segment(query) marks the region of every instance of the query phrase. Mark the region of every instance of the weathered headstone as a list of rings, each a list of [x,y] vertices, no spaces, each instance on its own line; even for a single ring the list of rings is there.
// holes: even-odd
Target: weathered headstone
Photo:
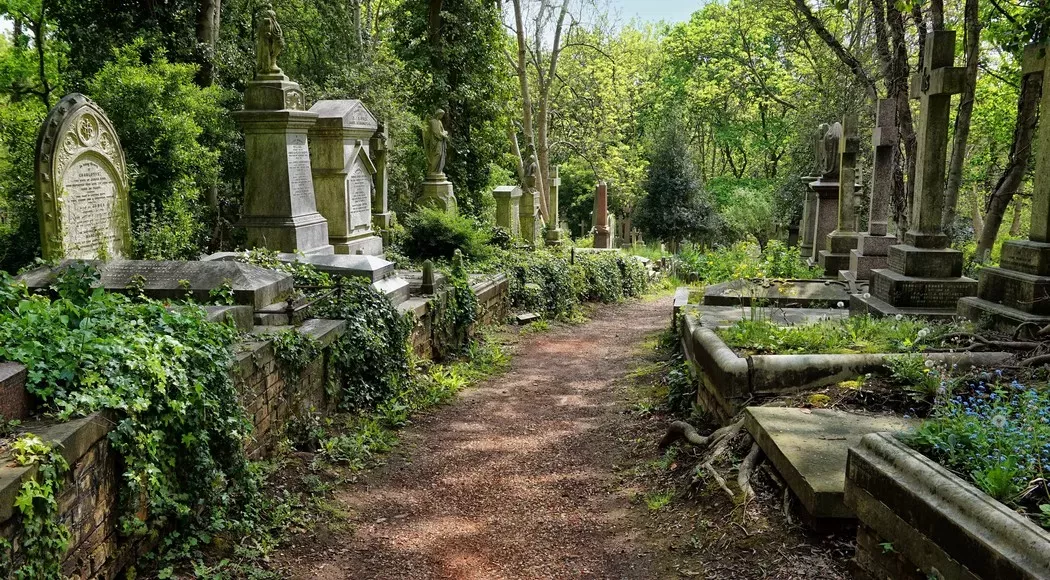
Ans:
[[[609,223],[607,189],[607,183],[601,182],[597,185],[595,199],[595,225],[594,248],[612,248],[612,234]]]
[[[452,184],[447,178],[444,172],[449,134],[444,128],[443,121],[445,114],[444,110],[438,109],[435,113],[422,127],[424,150],[427,161],[427,173],[422,188],[422,195],[418,204],[424,206],[431,207],[453,214],[457,213],[457,204]]]
[[[850,114],[845,117],[842,126],[842,134],[839,140],[837,154],[839,158],[839,180],[837,212],[837,227],[824,238],[825,249],[818,252],[818,262],[825,272],[825,276],[837,276],[849,267],[850,251],[856,248],[857,242],[856,221],[857,223],[855,194],[856,188],[856,168],[859,151],[859,140],[857,136],[857,114]]]
[[[388,200],[388,154],[390,146],[389,130],[385,121],[379,121],[377,128],[370,141],[370,147],[375,169],[372,208],[373,227],[382,230],[388,230],[392,225],[392,213],[389,209]]]
[[[259,14],[257,36],[257,66],[254,78],[245,91],[244,110],[233,113],[244,133],[246,168],[243,216],[239,225],[247,229],[247,246],[308,254],[329,254],[334,251],[328,240],[328,223],[317,210],[311,163],[308,132],[317,123],[317,114],[304,110],[305,98],[300,86],[286,77],[276,63],[276,57],[285,43],[273,10],[267,6]]]
[[[329,242],[338,254],[355,254],[359,252],[370,255],[381,255],[383,250],[382,239],[375,235],[372,228],[373,216],[373,194],[377,169],[371,160],[370,143],[378,128],[377,120],[359,100],[321,100],[309,110],[318,115],[318,122],[309,131],[311,141],[310,158],[318,209],[328,222]]]
[[[980,272],[977,297],[966,297],[959,300],[958,312],[974,320],[989,318],[1000,330],[1012,329],[1025,322],[1033,322],[1041,327],[1050,324],[1050,90],[1044,89],[1041,97],[1033,186],[1030,233],[1028,240],[1009,240],[1002,245],[1000,267],[983,267]],[[1048,44],[1028,46],[1022,68],[1022,75],[1043,75],[1043,87],[1050,87],[1050,58],[1047,54]]]
[[[434,264],[430,259],[424,261],[421,272],[421,287],[420,292],[425,295],[429,295],[434,294],[435,288],[435,279]]]
[[[949,30],[934,30],[927,35],[923,67],[912,81],[913,97],[920,98],[916,179],[909,230],[904,234],[904,243],[889,248],[889,268],[873,270],[870,297],[855,295],[851,297],[851,311],[855,313],[868,312],[883,315],[903,313],[935,318],[955,316],[958,299],[976,294],[977,281],[962,276],[962,252],[948,248],[948,238],[940,226],[944,195],[951,95],[961,92],[965,69],[953,67],[956,32]]]
[[[522,194],[521,188],[514,186],[498,186],[493,192],[493,196],[496,201],[496,224],[500,227],[505,229],[514,237],[519,237],[521,232],[520,225],[520,201]]]
[[[124,155],[114,127],[102,109],[85,96],[75,93],[62,98],[49,113],[38,135],[35,165],[35,180],[43,256],[50,260],[66,258],[87,259],[105,259],[126,257],[131,248],[130,214],[128,196],[128,182]]]
[[[808,186],[819,179],[823,169],[823,138],[827,131],[827,125],[820,125],[811,135],[811,143],[813,151],[812,164],[808,175],[801,177],[801,181],[807,186],[805,190],[802,215],[800,223],[799,244],[801,256],[808,258],[813,255],[813,251],[816,223],[816,213],[817,197],[814,191]]]
[[[839,160],[838,149],[842,134],[842,124],[837,122],[829,126],[821,125],[825,130],[821,145],[821,174],[819,178],[808,185],[816,201],[812,218],[813,222],[812,229],[813,243],[811,255],[807,256],[810,265],[817,265],[821,249],[828,234],[834,230],[838,222],[839,180]],[[826,276],[837,275],[837,272],[825,272]]]
[[[560,187],[559,166],[552,166],[549,181],[549,222],[550,226],[547,230],[546,238],[545,240],[547,245],[560,245],[563,241],[564,234],[559,225],[559,203]]]
[[[899,139],[896,124],[896,100],[891,98],[878,100],[876,119],[876,126],[873,132],[874,159],[869,210],[868,231],[860,235],[856,249],[851,251],[849,272],[846,278],[850,280],[869,280],[872,270],[885,268],[888,264],[888,251],[890,246],[896,243],[896,236],[888,235],[888,225],[893,182]]]

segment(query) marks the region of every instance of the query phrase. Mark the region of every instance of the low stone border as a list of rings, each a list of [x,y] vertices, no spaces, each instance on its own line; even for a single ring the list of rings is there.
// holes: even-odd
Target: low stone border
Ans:
[[[704,406],[724,421],[736,416],[749,401],[808,390],[832,384],[884,369],[887,358],[900,355],[894,354],[821,354],[799,355],[761,355],[739,356],[711,329],[703,326],[696,318],[687,316],[682,324],[681,339],[684,352],[700,382],[699,397]],[[926,359],[951,366],[967,367],[996,365],[1008,359],[1013,355],[1003,352],[967,353],[934,353],[923,355]]]
[[[1050,533],[888,434],[879,433],[866,436],[848,454],[845,502],[860,518],[856,566],[869,578],[1030,579],[1050,579]]]

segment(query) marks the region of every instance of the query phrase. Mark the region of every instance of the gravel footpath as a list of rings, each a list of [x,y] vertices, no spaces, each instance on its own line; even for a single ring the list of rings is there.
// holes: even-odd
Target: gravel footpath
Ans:
[[[517,347],[507,373],[466,391],[455,401],[406,430],[401,454],[392,455],[388,464],[335,494],[337,504],[350,515],[346,532],[318,540],[324,547],[282,554],[287,573],[294,578],[367,579],[654,578],[654,557],[623,493],[618,493],[613,467],[624,455],[617,437],[626,416],[614,383],[630,372],[645,338],[670,323],[670,298],[664,297],[596,309],[590,322],[524,338]]]

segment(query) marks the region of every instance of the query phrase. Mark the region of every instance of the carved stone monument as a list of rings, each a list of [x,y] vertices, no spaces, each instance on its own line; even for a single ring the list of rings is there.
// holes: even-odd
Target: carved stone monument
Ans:
[[[370,141],[370,147],[375,168],[373,196],[372,201],[372,211],[373,227],[382,230],[388,230],[393,224],[393,215],[388,206],[388,179],[387,170],[390,142],[388,129],[385,121],[380,121]]]
[[[514,186],[498,186],[493,192],[493,196],[496,202],[496,224],[500,227],[506,230],[514,237],[519,237],[521,232],[520,225],[520,200],[522,196],[522,192],[521,188]]]
[[[548,222],[550,227],[548,227],[545,240],[547,245],[552,246],[560,245],[563,241],[565,234],[559,226],[559,197],[560,187],[559,166],[552,166],[549,181],[549,218]]]
[[[839,140],[837,153],[839,160],[839,177],[837,227],[825,237],[825,249],[818,253],[818,263],[823,268],[826,276],[838,277],[841,271],[849,269],[850,250],[855,249],[857,245],[856,178],[856,169],[859,152],[859,140],[857,136],[857,114],[850,114],[845,117],[842,126],[842,134]]]
[[[609,222],[608,208],[607,185],[605,182],[601,182],[597,185],[595,197],[595,224],[594,247],[606,249],[613,247],[613,236]]]
[[[331,254],[333,249],[328,240],[328,225],[324,217],[317,211],[309,146],[309,131],[317,121],[316,113],[304,110],[305,98],[299,85],[287,78],[276,64],[276,59],[284,45],[283,36],[272,9],[267,6],[261,10],[257,30],[257,67],[254,80],[250,81],[245,92],[245,110],[233,113],[245,136],[246,171],[243,216],[239,225],[247,228],[247,246],[310,254]]]
[[[442,109],[438,109],[433,116],[424,125],[422,129],[424,149],[427,162],[427,172],[422,189],[422,195],[418,204],[425,206],[433,207],[452,214],[457,213],[457,205],[452,183],[448,180],[444,172],[449,136],[443,125],[445,113]]]
[[[43,257],[48,260],[68,258],[77,259],[111,259],[127,257],[131,247],[130,216],[125,158],[115,129],[103,110],[85,96],[75,93],[62,98],[49,113],[38,135],[35,165],[35,181]]]
[[[826,127],[822,141],[820,177],[808,185],[816,201],[812,219],[812,232],[813,240],[812,253],[807,257],[810,265],[817,265],[820,252],[828,236],[838,225],[839,179],[839,160],[838,149],[842,134],[842,124],[837,122],[829,126],[822,124],[822,128]],[[835,276],[838,272],[825,272],[825,276]]]
[[[843,275],[848,280],[869,280],[872,270],[885,268],[888,264],[888,251],[890,246],[896,243],[896,236],[888,234],[888,228],[891,199],[893,174],[895,170],[899,138],[896,123],[896,99],[879,99],[877,107],[876,126],[873,132],[874,161],[869,209],[868,232],[860,234],[856,250],[851,250],[849,271]]]
[[[958,304],[959,313],[974,320],[988,319],[1001,330],[1012,330],[1022,323],[1033,322],[1041,327],[1050,324],[1050,90],[1044,90],[1041,99],[1033,187],[1030,234],[1028,240],[1009,240],[1002,245],[1000,267],[987,267],[980,270],[977,297],[963,297]],[[1050,59],[1047,55],[1048,45],[1028,46],[1022,68],[1022,75],[1042,75],[1044,87],[1050,87]]]
[[[329,242],[338,254],[352,254],[381,255],[383,250],[382,239],[373,233],[373,193],[377,169],[373,164],[370,149],[371,141],[378,128],[377,120],[359,100],[321,100],[309,110],[318,115],[318,122],[309,132],[311,142],[310,157],[318,210],[328,222]]]
[[[951,30],[935,30],[927,35],[923,66],[912,82],[913,97],[920,98],[916,179],[909,230],[904,234],[904,243],[889,247],[889,268],[872,270],[871,296],[851,295],[851,312],[890,315],[900,313],[935,318],[955,316],[958,299],[976,294],[977,281],[962,276],[962,252],[948,248],[948,238],[940,226],[945,185],[946,153],[948,144],[951,95],[961,92],[965,68],[953,67],[956,34]]]

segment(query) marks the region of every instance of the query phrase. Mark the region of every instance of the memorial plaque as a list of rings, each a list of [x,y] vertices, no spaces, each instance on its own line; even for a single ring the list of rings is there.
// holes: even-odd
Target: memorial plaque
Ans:
[[[74,93],[65,97],[51,110],[38,136],[35,172],[38,208],[40,212],[42,250],[45,259],[108,259],[124,257],[128,254],[131,242],[127,179],[124,156],[116,132],[105,113],[93,102],[82,95]]]
[[[371,226],[371,196],[372,180],[371,176],[359,169],[348,179],[348,192],[350,204],[350,221],[352,230],[369,230]]]
[[[313,181],[311,169],[309,148],[306,135],[289,135],[287,151],[288,165],[289,185],[292,197],[313,197]]]

